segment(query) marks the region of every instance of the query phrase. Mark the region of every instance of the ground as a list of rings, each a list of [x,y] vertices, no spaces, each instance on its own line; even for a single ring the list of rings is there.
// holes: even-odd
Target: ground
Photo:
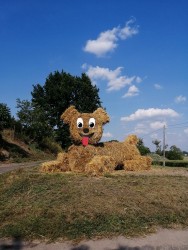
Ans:
[[[93,178],[82,175],[66,174],[40,174],[37,162],[30,165],[21,163],[23,164],[5,165],[0,165],[0,172],[21,168],[21,170],[17,170],[6,174],[2,174],[0,180],[5,186],[0,185],[2,190],[0,194],[0,210],[0,214],[6,223],[13,223],[10,228],[11,232],[17,222],[17,227],[23,226],[26,234],[31,230],[37,230],[32,232],[30,239],[33,239],[30,243],[21,237],[17,237],[12,241],[0,240],[0,249],[47,250],[51,249],[78,250],[146,250],[162,249],[169,250],[188,249],[188,230],[186,230],[188,214],[188,204],[187,193],[188,183],[187,179],[188,175],[188,170],[185,168],[173,168],[153,167],[151,171],[131,172],[117,171],[113,174],[98,178]],[[34,234],[38,238],[37,232],[44,233],[47,226],[49,235],[51,228],[47,225],[53,225],[52,232],[58,233],[60,223],[56,229],[56,225],[61,217],[62,220],[66,214],[68,216],[66,221],[70,226],[64,229],[70,232],[70,239],[74,233],[80,233],[79,244],[74,244],[70,241],[53,238],[56,243],[46,244],[46,237],[41,235],[37,241],[32,238]],[[125,226],[122,222],[130,219],[130,223]],[[36,227],[36,223],[40,224],[42,231]],[[73,224],[72,218],[77,220],[78,224]],[[135,237],[135,233],[139,235],[138,231],[142,231],[140,236]],[[160,227],[172,227],[173,229],[163,229]],[[153,225],[152,230],[145,227]],[[89,234],[84,236],[88,230],[92,230]],[[32,168],[24,168],[31,165],[36,167]],[[46,221],[39,221],[44,217]],[[7,200],[7,206],[3,203]],[[95,238],[98,234],[100,239]],[[101,214],[103,216],[95,217]],[[142,237],[145,234],[150,235]]]
[[[24,242],[20,239],[14,239],[13,241],[9,240],[4,240],[0,239],[0,249],[35,250],[95,250],[188,250],[188,230],[177,230],[163,229],[159,229],[158,232],[144,237],[131,238],[127,238],[120,236],[115,238],[109,239],[107,238],[96,240],[83,241],[78,244],[74,244],[70,242],[60,242],[48,243],[36,241],[30,242]]]

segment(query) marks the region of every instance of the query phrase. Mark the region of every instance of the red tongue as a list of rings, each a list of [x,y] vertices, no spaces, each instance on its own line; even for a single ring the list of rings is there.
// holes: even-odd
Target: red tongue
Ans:
[[[84,137],[83,136],[82,141],[83,146],[87,146],[88,145],[89,137]]]

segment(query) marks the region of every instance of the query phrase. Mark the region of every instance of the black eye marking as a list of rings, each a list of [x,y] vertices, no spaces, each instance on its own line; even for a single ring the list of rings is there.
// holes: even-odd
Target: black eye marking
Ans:
[[[94,128],[95,126],[95,119],[94,118],[90,118],[89,121],[89,126],[90,128]]]
[[[77,121],[77,126],[78,128],[82,128],[83,126],[83,119],[82,118],[78,118]]]

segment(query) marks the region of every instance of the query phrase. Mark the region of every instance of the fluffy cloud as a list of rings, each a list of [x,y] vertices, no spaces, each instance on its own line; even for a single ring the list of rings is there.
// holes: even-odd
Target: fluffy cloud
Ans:
[[[186,97],[181,95],[180,95],[176,97],[175,100],[176,103],[182,103],[186,101]]]
[[[104,131],[103,136],[103,137],[108,138],[112,138],[113,136],[110,132],[106,132],[106,134]]]
[[[136,20],[132,19],[128,21],[123,28],[120,28],[119,26],[107,31],[101,32],[96,40],[88,40],[85,45],[84,50],[86,52],[92,53],[99,57],[104,56],[106,53],[111,52],[118,46],[118,40],[125,40],[132,36],[137,34],[138,32],[138,26],[132,26],[132,23],[133,25],[135,21]]]
[[[112,51],[117,47],[117,42],[116,44],[117,38],[117,28],[113,28],[115,29],[110,30],[100,33],[99,37],[95,40],[88,40],[84,48],[84,51],[87,52],[92,53],[99,57],[105,55],[107,52]]]
[[[135,80],[137,84],[138,83],[140,83],[144,80],[138,76],[137,76]]]
[[[180,115],[175,111],[174,110],[169,108],[167,109],[150,108],[148,109],[138,109],[135,113],[130,115],[130,116],[125,117],[121,117],[121,121],[132,121],[139,120],[147,118],[160,117],[176,117]]]
[[[139,94],[139,89],[134,85],[133,85],[129,87],[128,92],[122,97],[124,98],[136,96]]]
[[[135,19],[131,18],[133,19],[130,19],[130,20],[126,22],[125,27],[121,29],[121,28],[118,27],[118,28],[117,36],[121,37],[119,38],[123,40],[130,38],[128,37],[132,37],[132,36],[137,34],[138,32],[138,26],[131,27],[131,25],[135,23]]]
[[[144,135],[148,134],[149,131],[155,131],[163,128],[165,124],[166,128],[167,126],[166,122],[156,121],[154,122],[144,121],[141,123],[136,124],[133,132],[136,134],[144,134]],[[155,134],[155,138],[157,136],[156,132]],[[152,134],[153,136],[153,133]]]
[[[167,126],[167,124],[165,122],[158,121],[150,123],[150,124],[151,129],[158,130],[156,129],[160,129],[164,127],[164,125]]]
[[[141,81],[141,78],[137,76],[127,77],[129,76],[122,75],[122,67],[119,67],[114,70],[110,70],[109,68],[104,68],[97,66],[95,67],[91,66],[87,66],[87,64],[83,64],[82,68],[87,69],[86,73],[90,78],[95,85],[96,83],[96,81],[99,80],[103,80],[107,81],[107,86],[108,86],[107,90],[110,91],[119,90],[123,88],[128,85],[130,85],[135,81]]]
[[[147,125],[142,123],[138,123],[135,127],[134,129],[134,133],[137,134],[147,134],[148,133],[147,129]]]

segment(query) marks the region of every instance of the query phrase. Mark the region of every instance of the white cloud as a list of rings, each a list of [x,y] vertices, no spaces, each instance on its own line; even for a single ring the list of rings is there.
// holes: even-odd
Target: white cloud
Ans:
[[[138,83],[141,83],[143,81],[138,75],[135,80],[137,84]]]
[[[158,84],[154,84],[154,86],[157,90],[161,90],[163,87],[162,86]]]
[[[155,122],[151,122],[150,125],[151,128],[156,130],[164,127],[164,125],[167,126],[166,122],[156,121]]]
[[[180,115],[175,111],[169,108],[167,109],[150,108],[148,109],[139,109],[134,113],[129,116],[125,117],[121,117],[121,121],[132,121],[139,120],[147,118],[160,117],[176,117]]]
[[[176,103],[182,103],[186,101],[186,97],[181,95],[180,95],[176,97],[175,100]]]
[[[114,137],[113,136],[110,132],[105,132],[107,133],[103,133],[103,137],[110,138]]]
[[[103,68],[98,66],[94,67],[92,66],[88,66],[85,64],[81,67],[85,69],[88,68],[86,72],[86,73],[90,78],[91,79],[93,84],[96,84],[96,81],[99,80],[107,81],[107,90],[110,91],[119,90],[123,88],[128,85],[131,85],[135,79],[139,77],[134,76],[130,77],[123,75],[122,74],[122,67],[119,67],[114,70],[110,70],[109,68]]]
[[[188,135],[188,128],[186,128],[185,130],[184,128],[184,133]]]
[[[139,95],[139,89],[134,85],[133,85],[129,87],[128,92],[122,97],[124,98],[131,97]]]
[[[111,52],[118,46],[118,40],[125,40],[132,36],[137,34],[138,32],[138,26],[133,26],[132,28],[132,24],[136,21],[133,19],[132,19],[128,21],[123,28],[120,28],[119,26],[107,31],[101,32],[96,40],[88,40],[85,45],[84,50],[86,52],[92,53],[99,57],[104,56],[106,53]]]
[[[137,34],[138,32],[138,26],[131,27],[131,25],[135,23],[135,19],[131,18],[133,19],[130,19],[130,20],[126,22],[126,24],[124,28],[120,29],[119,30],[118,37],[119,35],[120,39],[124,40],[130,38],[128,37],[132,37],[132,36]]]
[[[115,29],[110,30],[100,33],[99,37],[95,40],[88,40],[85,47],[84,46],[84,51],[87,52],[92,53],[99,57],[105,55],[107,52],[112,51],[118,46],[116,42],[117,41],[117,37],[116,32],[117,34],[117,28],[113,28]]]
[[[146,128],[147,128],[146,124],[139,123],[135,126],[134,133],[137,134],[146,134],[148,132]]]

